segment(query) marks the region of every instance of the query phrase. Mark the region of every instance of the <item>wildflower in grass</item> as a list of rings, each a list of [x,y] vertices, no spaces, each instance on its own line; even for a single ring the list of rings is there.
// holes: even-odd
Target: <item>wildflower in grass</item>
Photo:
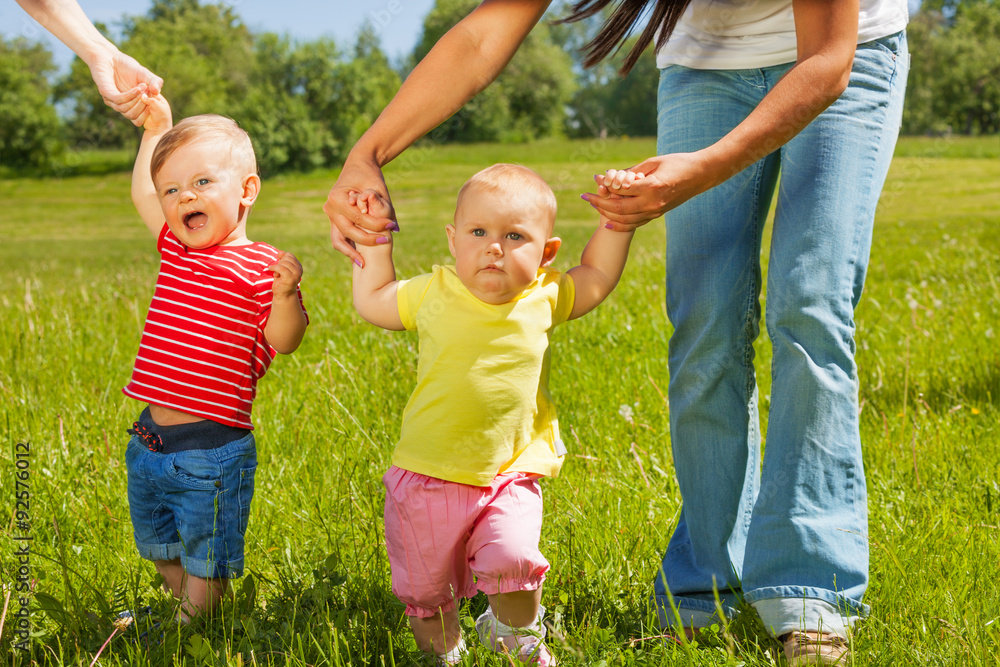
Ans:
[[[632,407],[626,404],[622,404],[619,408],[618,413],[630,424],[634,424],[634,412]]]

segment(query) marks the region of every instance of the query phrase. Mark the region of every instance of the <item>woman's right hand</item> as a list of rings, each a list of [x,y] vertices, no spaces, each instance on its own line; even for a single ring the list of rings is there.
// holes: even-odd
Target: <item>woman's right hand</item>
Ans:
[[[713,169],[705,156],[706,150],[692,153],[678,153],[652,157],[627,171],[643,173],[643,177],[626,187],[619,178],[619,186],[602,174],[595,177],[598,187],[597,193],[587,193],[582,196],[608,221],[609,227],[618,231],[632,231],[721,182],[727,177],[719,174],[717,169]]]
[[[380,237],[385,238],[387,233],[400,230],[394,219],[395,215],[381,169],[373,160],[360,158],[351,153],[347,160],[323,207],[331,222],[330,235],[332,247],[363,267],[363,259],[355,248],[355,243],[374,247]],[[361,211],[350,197],[366,190],[373,190],[389,204],[389,217],[376,217]]]

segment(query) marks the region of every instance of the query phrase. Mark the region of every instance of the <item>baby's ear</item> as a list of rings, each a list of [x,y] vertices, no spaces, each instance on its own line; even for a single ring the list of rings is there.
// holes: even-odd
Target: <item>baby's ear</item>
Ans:
[[[252,206],[260,192],[261,184],[261,179],[257,174],[252,173],[245,176],[242,182],[243,195],[240,202],[245,206]]]
[[[448,238],[449,250],[452,256],[457,258],[454,240],[456,229],[454,224],[448,224],[446,227],[446,233]]]
[[[561,239],[557,237],[553,237],[546,241],[543,251],[542,261],[541,262],[540,267],[544,267],[550,265],[553,261],[561,245]]]

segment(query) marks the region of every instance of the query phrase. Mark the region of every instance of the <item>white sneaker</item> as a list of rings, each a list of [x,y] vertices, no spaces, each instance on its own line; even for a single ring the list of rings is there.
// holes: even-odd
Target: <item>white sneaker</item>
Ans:
[[[545,667],[556,666],[556,661],[543,642],[546,632],[545,626],[541,622],[545,608],[540,606],[538,614],[533,623],[526,627],[515,628],[502,623],[497,619],[490,608],[476,620],[476,629],[483,644],[495,652],[513,654],[519,661]]]
[[[434,664],[438,667],[448,667],[459,664],[467,652],[467,648],[465,643],[464,638],[460,637],[458,642],[454,648],[446,653],[435,655]]]

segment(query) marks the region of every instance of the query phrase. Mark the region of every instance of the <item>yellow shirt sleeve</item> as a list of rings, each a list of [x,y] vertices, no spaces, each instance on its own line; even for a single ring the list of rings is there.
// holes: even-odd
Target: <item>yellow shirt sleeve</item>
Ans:
[[[400,281],[397,290],[397,304],[401,321],[405,328],[412,331],[416,329],[416,314],[438,268],[436,265],[431,273],[423,274],[410,279]]]
[[[572,311],[575,301],[575,286],[572,277],[567,273],[562,273],[551,271],[558,276],[559,286],[557,301],[553,311],[553,325],[561,324],[567,321]]]

